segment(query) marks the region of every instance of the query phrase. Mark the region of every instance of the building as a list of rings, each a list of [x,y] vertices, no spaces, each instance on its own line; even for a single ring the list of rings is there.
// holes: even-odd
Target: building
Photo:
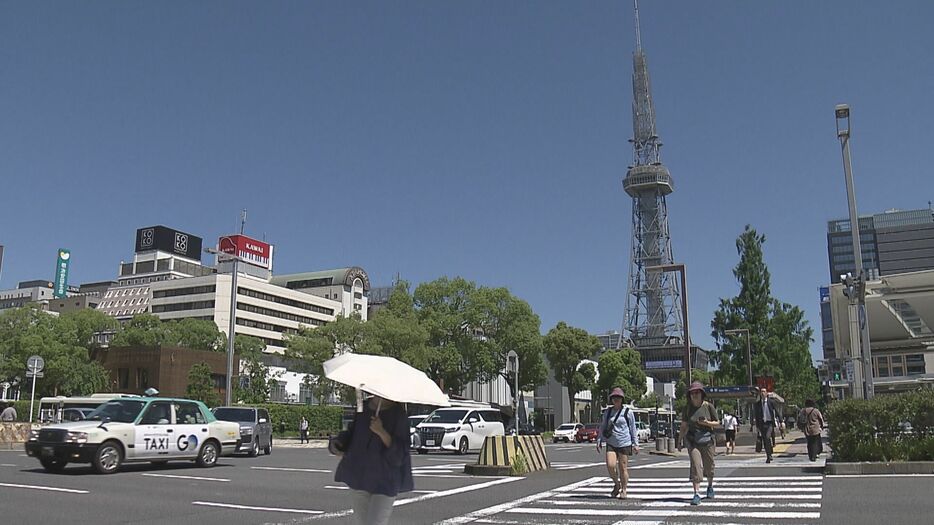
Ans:
[[[350,267],[331,270],[273,276],[270,280],[271,284],[334,301],[340,302],[342,311],[347,315],[354,313],[358,315],[365,321],[368,317],[368,294],[370,290],[370,284],[368,276],[362,268],[356,267]]]
[[[225,398],[226,378],[226,354],[222,352],[215,352],[172,347],[121,347],[96,350],[92,352],[92,358],[99,362],[110,374],[111,391],[143,395],[146,389],[152,387],[158,389],[162,397],[185,397],[189,373],[193,365],[204,362],[210,367],[214,384],[220,400]]]
[[[15,289],[4,290],[0,290],[0,311],[7,309],[18,308],[25,306],[32,303],[41,303],[49,300],[53,298],[54,290],[54,285],[52,282],[43,280],[21,281]]]
[[[681,374],[684,370],[684,345],[676,346],[670,344],[664,345],[636,348],[640,353],[643,371],[650,377],[660,382],[670,382],[679,380]],[[617,349],[628,344],[621,333],[616,331],[609,331],[603,334],[596,335],[602,346],[601,354],[606,351]],[[692,367],[696,369],[707,370],[709,359],[707,351],[693,344],[691,348]]]
[[[870,338],[872,371],[876,395],[934,386],[934,277],[934,269],[916,272],[887,275],[868,282],[866,304]],[[838,368],[846,369],[846,362],[852,357],[849,333],[848,299],[843,293],[843,284],[834,284],[829,287],[828,301],[833,329],[834,360],[844,365]],[[830,380],[836,397],[850,397],[845,371],[838,381]],[[833,375],[833,368],[826,372]]]
[[[928,208],[906,211],[892,210],[869,216],[860,217],[859,221],[861,250],[864,269],[869,279],[878,279],[883,276],[916,271],[934,269],[934,210]],[[855,267],[850,222],[847,218],[828,221],[827,244],[831,284],[840,283],[842,274],[853,273]],[[836,354],[833,343],[833,329],[829,298],[829,288],[821,288],[822,347],[824,360],[832,360]]]

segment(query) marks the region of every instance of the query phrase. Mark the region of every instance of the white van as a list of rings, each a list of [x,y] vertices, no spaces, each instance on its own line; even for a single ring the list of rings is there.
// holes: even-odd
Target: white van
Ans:
[[[505,431],[502,415],[498,409],[488,408],[453,407],[436,409],[421,423],[417,425],[419,440],[418,454],[424,454],[432,450],[442,450],[453,451],[459,454],[465,454],[470,451],[481,449],[487,436],[504,435]]]

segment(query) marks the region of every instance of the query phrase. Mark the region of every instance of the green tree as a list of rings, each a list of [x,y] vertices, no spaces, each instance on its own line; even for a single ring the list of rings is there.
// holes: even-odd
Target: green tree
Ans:
[[[476,284],[459,277],[452,279],[444,277],[419,285],[414,292],[414,300],[420,322],[428,334],[428,362],[427,375],[441,386],[442,390],[458,393],[470,382],[488,375],[494,359],[492,350],[482,344],[481,336],[469,323],[467,311],[471,299],[477,288]]]
[[[186,389],[186,397],[203,402],[210,407],[215,407],[221,404],[220,399],[215,387],[210,368],[206,363],[202,362],[192,366],[187,376],[188,382]]]
[[[579,370],[580,361],[594,357],[602,347],[598,338],[589,334],[583,329],[572,327],[561,321],[545,335],[543,343],[544,352],[553,371],[556,381],[567,388],[568,392],[571,417],[576,420],[576,414],[574,400],[579,388],[587,384],[587,379]]]
[[[627,348],[603,352],[598,361],[599,378],[593,390],[593,397],[598,400],[605,401],[613,388],[618,387],[622,388],[627,400],[638,401],[645,394],[646,386],[646,377],[641,367],[641,356],[636,350]]]
[[[508,371],[507,358],[510,351],[515,351],[519,358],[519,390],[528,390],[544,383],[547,378],[547,368],[544,362],[540,319],[533,311],[527,302],[514,296],[505,288],[494,288],[480,287],[470,296],[466,310],[468,324],[481,332],[481,350],[482,361],[477,364],[478,375],[481,380],[488,380],[498,375],[506,380],[512,395],[516,396],[513,373]]]
[[[144,313],[135,316],[124,324],[122,330],[115,335],[111,343],[112,346],[119,347],[129,347],[133,346],[150,347],[154,347],[163,344],[166,338],[165,328],[160,318],[152,314]]]
[[[655,408],[657,404],[657,406],[664,409],[664,401],[654,392],[650,392],[637,401],[636,401],[635,405],[640,408]]]
[[[188,318],[175,321],[163,322],[162,326],[165,335],[162,344],[195,350],[214,351],[226,351],[227,341],[225,334],[219,330],[216,324],[212,321],[200,319]]]
[[[323,363],[334,356],[338,346],[331,334],[323,330],[327,325],[318,328],[302,327],[297,334],[288,334],[285,339],[286,347],[285,356],[296,361],[297,371],[313,376],[309,381],[314,395],[318,400],[319,404],[323,404],[329,399],[331,395],[339,391],[338,385],[324,377]]]
[[[674,403],[676,414],[680,415],[683,411],[687,403],[685,374],[683,371],[679,374],[679,378],[675,388],[675,403]],[[692,382],[698,381],[707,386],[709,386],[714,373],[703,370],[692,368],[691,372],[692,378]]]
[[[766,238],[748,225],[737,240],[736,247],[740,259],[733,273],[740,287],[737,297],[721,300],[710,326],[718,348],[710,353],[711,363],[719,367],[715,377],[722,384],[742,385],[748,382],[745,338],[726,334],[727,330],[749,329],[751,350],[753,375],[768,375],[774,377],[776,391],[792,404],[802,405],[805,398],[818,397],[819,387],[811,360],[809,348],[814,336],[800,308],[780,301],[772,296],[769,271],[764,261],[763,248]]]
[[[408,291],[408,283],[400,281],[395,287],[386,306],[375,313],[365,324],[365,332],[368,342],[366,349],[371,353],[393,357],[423,371],[427,370],[429,365],[428,332],[419,322],[412,297]]]
[[[262,360],[265,343],[259,338],[237,334],[234,341],[235,347],[235,354],[240,357],[240,374],[243,378],[234,385],[234,391],[238,401],[249,404],[266,403],[269,397],[269,385],[268,380],[269,370]]]

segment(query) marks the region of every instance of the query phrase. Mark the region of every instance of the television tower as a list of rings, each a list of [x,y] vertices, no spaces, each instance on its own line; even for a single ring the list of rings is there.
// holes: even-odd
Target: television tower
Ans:
[[[636,42],[633,57],[633,98],[632,107],[633,129],[633,165],[629,167],[623,185],[626,193],[632,197],[632,234],[630,268],[623,329],[620,346],[627,345],[637,347],[646,362],[647,353],[655,354],[656,359],[676,359],[675,347],[683,348],[680,303],[680,291],[677,281],[672,274],[645,270],[650,267],[673,263],[666,197],[674,190],[671,175],[660,159],[661,143],[658,136],[646,57],[642,47],[638,5],[638,0],[634,0]]]

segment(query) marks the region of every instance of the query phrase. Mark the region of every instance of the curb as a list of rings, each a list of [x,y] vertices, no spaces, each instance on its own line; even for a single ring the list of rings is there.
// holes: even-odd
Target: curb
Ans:
[[[825,469],[825,474],[830,475],[867,475],[890,474],[934,474],[934,461],[917,461],[914,462],[827,462]]]
[[[483,465],[471,464],[466,464],[464,470],[464,474],[490,476],[512,476],[512,466],[506,466]]]
[[[653,450],[649,450],[648,453],[652,455],[656,455],[670,457],[678,457],[682,456],[682,454],[676,453],[665,452]]]

